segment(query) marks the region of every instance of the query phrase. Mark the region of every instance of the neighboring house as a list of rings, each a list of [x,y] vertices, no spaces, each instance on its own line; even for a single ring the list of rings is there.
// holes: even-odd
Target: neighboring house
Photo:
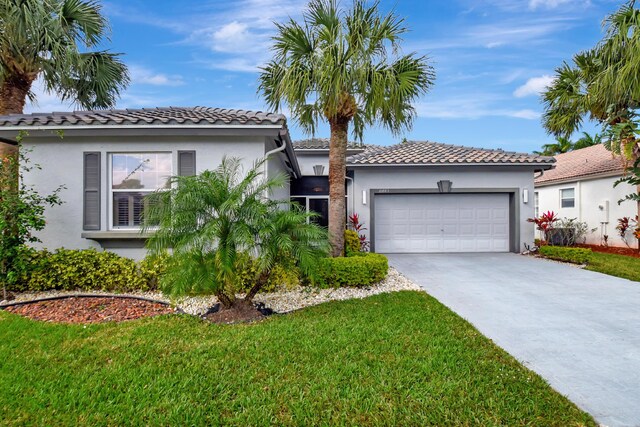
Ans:
[[[248,164],[271,153],[266,175],[284,172],[290,176],[290,185],[270,196],[276,199],[291,199],[320,214],[318,222],[326,226],[328,218],[328,139],[314,139],[290,143],[285,116],[277,114],[198,107],[16,115],[0,117],[0,137],[12,139],[21,130],[29,132],[23,143],[33,150],[30,157],[44,169],[30,172],[25,179],[43,193],[52,191],[60,184],[67,185],[61,196],[66,203],[47,210],[48,226],[39,236],[47,248],[104,248],[135,258],[143,257],[145,236],[139,233],[140,215],[144,208],[144,194],[163,188],[169,175],[189,175],[217,167],[224,156],[240,157]],[[365,223],[372,250],[379,252],[519,252],[534,239],[533,225],[526,220],[534,215],[533,198],[534,174],[552,168],[554,160],[548,157],[427,142],[408,142],[386,147],[349,144],[345,182],[347,197],[347,213],[357,212]]]
[[[614,183],[624,175],[623,163],[619,157],[615,157],[600,143],[594,146],[561,154],[556,157],[556,167],[535,178],[535,194],[536,215],[549,211],[555,212],[562,218],[574,218],[587,223],[590,229],[597,229],[587,235],[587,243],[600,244],[604,242],[604,235],[608,236],[608,244],[614,246],[625,246],[624,242],[616,232],[617,218],[628,217],[634,218],[637,214],[637,204],[628,201],[618,204],[619,200],[636,191],[634,187],[625,183],[614,187]]]
[[[47,194],[62,184],[66,187],[60,195],[65,204],[47,209],[47,227],[39,234],[43,246],[51,249],[62,247],[74,249],[89,248],[104,248],[132,258],[140,258],[145,254],[144,237],[140,233],[140,215],[144,207],[144,196],[165,186],[170,175],[192,175],[218,166],[224,156],[242,158],[246,166],[276,150],[266,165],[268,176],[284,172],[296,178],[300,173],[283,115],[203,107],[189,108],[170,108],[98,111],[1,116],[0,121],[0,136],[12,140],[20,130],[29,132],[23,142],[33,163],[44,167],[26,174],[25,180],[43,194]],[[289,198],[289,186],[272,195],[276,199]]]

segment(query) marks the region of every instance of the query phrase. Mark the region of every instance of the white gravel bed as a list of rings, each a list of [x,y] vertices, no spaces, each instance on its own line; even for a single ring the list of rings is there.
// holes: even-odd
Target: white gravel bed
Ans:
[[[359,299],[378,294],[408,290],[422,290],[422,288],[408,279],[393,268],[389,268],[389,272],[386,278],[378,284],[365,288],[314,289],[315,288],[301,287],[288,291],[259,294],[254,298],[254,302],[263,303],[267,307],[279,313],[284,313],[334,300]],[[214,296],[183,297],[173,302],[185,312],[194,315],[202,315],[211,307],[217,303],[217,298]],[[75,291],[45,291],[41,292],[23,293],[15,295],[15,299],[11,301],[0,301],[0,303],[28,301],[43,298],[80,294],[113,295],[113,293],[98,291],[79,292]],[[168,302],[172,302],[169,298],[159,292],[134,292],[125,294],[128,295],[142,297]]]

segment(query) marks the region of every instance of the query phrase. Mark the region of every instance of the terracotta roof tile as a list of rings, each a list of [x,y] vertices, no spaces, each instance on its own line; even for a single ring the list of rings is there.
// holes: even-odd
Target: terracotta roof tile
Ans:
[[[389,165],[472,164],[553,164],[554,159],[550,157],[499,150],[468,147],[445,144],[428,141],[409,141],[402,143],[370,151],[352,156],[347,159],[348,163],[354,165]]]
[[[555,168],[546,172],[540,177],[535,180],[535,184],[549,183],[587,177],[595,175],[623,173],[623,163],[619,156],[615,156],[601,144],[561,154],[555,157],[556,161]]]
[[[287,119],[281,114],[242,110],[202,107],[162,107],[158,108],[62,112],[23,114],[15,114],[0,116],[0,126],[52,126],[75,125],[79,126],[88,125],[112,125],[116,126],[139,125],[245,125],[284,125]]]

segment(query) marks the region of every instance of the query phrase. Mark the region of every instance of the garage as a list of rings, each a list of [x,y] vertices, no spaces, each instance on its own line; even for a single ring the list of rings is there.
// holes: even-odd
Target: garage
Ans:
[[[375,251],[381,253],[495,252],[508,252],[510,248],[510,228],[509,193],[491,193],[465,194],[449,193],[447,194],[379,194],[375,195],[374,238]]]

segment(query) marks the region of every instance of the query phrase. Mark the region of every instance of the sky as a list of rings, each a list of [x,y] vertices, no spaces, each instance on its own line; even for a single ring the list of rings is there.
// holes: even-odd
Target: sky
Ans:
[[[418,116],[411,131],[397,137],[379,127],[366,130],[363,140],[368,144],[391,145],[403,138],[523,152],[530,152],[554,140],[542,128],[540,118],[543,108],[538,95],[552,79],[554,69],[580,51],[594,46],[603,34],[602,19],[622,5],[622,0],[430,0],[422,1],[382,0],[379,8],[384,12],[393,11],[404,19],[410,31],[402,40],[403,53],[425,54],[436,73],[436,81],[431,91],[414,104]],[[227,1],[205,0],[111,0],[101,3],[111,25],[110,41],[102,47],[122,54],[131,74],[131,84],[118,102],[117,108],[142,108],[168,106],[203,106],[257,110],[265,110],[266,106],[257,91],[258,67],[269,60],[271,39],[277,23],[291,18],[299,20],[307,1],[291,0],[249,0]],[[27,106],[26,111],[68,111],[75,106],[61,104],[54,94],[46,93],[38,80],[33,89],[39,102]],[[288,119],[293,140],[308,137],[297,127],[293,118]],[[328,126],[322,125],[316,132],[316,137],[329,137]],[[585,130],[592,133],[598,129],[588,123]]]

